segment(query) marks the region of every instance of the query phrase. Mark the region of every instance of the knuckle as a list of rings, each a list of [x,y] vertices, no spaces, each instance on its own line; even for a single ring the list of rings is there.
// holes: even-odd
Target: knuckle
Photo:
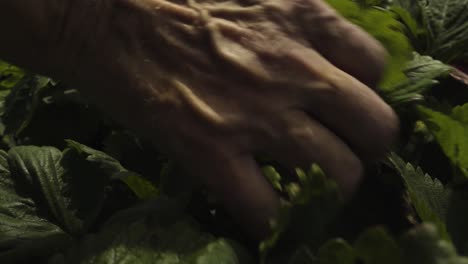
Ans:
[[[286,137],[290,140],[293,140],[296,144],[300,146],[301,145],[305,142],[309,142],[311,138],[315,135],[317,131],[313,131],[313,129],[309,126],[303,124],[306,124],[307,120],[301,116],[301,120],[297,116],[297,115],[293,117],[295,118],[291,118],[285,128]]]
[[[310,135],[307,128],[303,127],[296,126],[292,126],[287,129],[287,133],[290,138],[300,142],[302,142],[305,140],[307,140]]]

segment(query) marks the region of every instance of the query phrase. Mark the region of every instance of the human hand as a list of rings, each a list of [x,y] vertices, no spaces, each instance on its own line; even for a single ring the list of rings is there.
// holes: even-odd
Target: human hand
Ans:
[[[398,129],[398,120],[391,108],[382,101],[370,87],[375,87],[383,69],[385,52],[379,44],[364,32],[346,21],[320,0],[102,0],[83,16],[73,14],[67,21],[68,36],[63,47],[63,65],[73,65],[73,69],[62,77],[76,85],[100,106],[124,124],[152,140],[183,166],[186,172],[198,178],[220,198],[233,216],[254,236],[263,238],[268,232],[268,219],[277,213],[279,198],[262,175],[254,159],[257,154],[269,156],[290,167],[307,167],[313,162],[318,163],[327,175],[335,179],[345,195],[352,195],[362,177],[362,160],[381,156],[395,139]]]

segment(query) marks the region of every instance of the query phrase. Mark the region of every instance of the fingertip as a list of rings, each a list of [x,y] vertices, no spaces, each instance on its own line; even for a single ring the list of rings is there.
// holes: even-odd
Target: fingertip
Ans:
[[[299,16],[302,22],[306,36],[310,43],[321,55],[338,68],[357,79],[361,82],[372,88],[376,88],[378,83],[382,77],[385,69],[388,56],[387,52],[383,46],[373,37],[358,26],[350,22],[339,14],[330,6],[319,1],[314,1],[311,5],[311,11],[307,12],[302,10]]]
[[[379,115],[379,120],[374,123],[373,132],[373,138],[379,140],[372,146],[368,147],[366,152],[361,153],[364,159],[369,160],[377,160],[383,158],[395,145],[398,141],[400,132],[400,123],[399,118],[395,111],[388,105],[382,102],[383,106],[381,108]]]
[[[254,158],[248,155],[243,155],[223,154],[217,153],[212,155],[204,155],[204,160],[198,160],[197,164],[192,164],[192,171],[196,171],[196,176],[220,199],[231,216],[252,239],[261,240],[267,237],[271,234],[270,222],[278,215],[280,204],[279,196],[267,180],[263,175]]]
[[[360,159],[355,156],[350,156],[351,158],[346,162],[349,162],[342,167],[347,170],[335,177],[339,188],[340,189],[344,199],[348,200],[352,198],[355,194],[359,187],[363,179],[364,175],[364,171],[362,163]]]

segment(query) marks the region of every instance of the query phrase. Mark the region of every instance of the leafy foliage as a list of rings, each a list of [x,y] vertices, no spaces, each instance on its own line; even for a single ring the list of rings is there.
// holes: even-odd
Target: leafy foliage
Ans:
[[[106,263],[110,264],[119,263],[202,263],[208,264],[213,263],[245,264],[252,263],[252,259],[235,242],[224,239],[217,239],[211,235],[199,231],[196,224],[188,217],[181,215],[180,209],[169,201],[164,199],[153,200],[136,208],[120,212],[107,222],[104,229],[98,234],[88,236],[71,248],[68,252],[54,257],[51,263]]]
[[[418,0],[423,18],[426,25],[429,37],[428,53],[439,59],[446,61],[452,61],[456,58],[466,57],[468,54],[468,48],[466,44],[468,41],[468,1],[464,0]]]
[[[375,228],[371,228],[360,235],[355,243],[355,250],[357,255],[362,259],[364,263],[375,264],[380,263],[378,264],[403,263],[403,257],[399,246],[395,240],[382,228],[377,227]]]
[[[68,146],[72,148],[80,153],[85,156],[87,161],[97,166],[108,175],[109,175],[114,179],[118,179],[123,181],[135,194],[139,198],[144,200],[157,197],[159,193],[156,187],[148,180],[144,178],[137,173],[128,170],[123,167],[120,162],[103,152],[91,148],[77,142],[71,140],[67,140]]]
[[[352,264],[356,262],[357,258],[356,254],[352,246],[342,239],[338,238],[339,239],[333,239],[328,241],[318,250],[317,255],[318,262],[322,264],[330,264],[337,263],[348,264]]]
[[[280,213],[280,217],[271,223],[274,231],[271,237],[263,242],[260,246],[264,262],[270,251],[279,245],[283,246],[286,244],[290,247],[293,245],[299,246],[304,245],[315,247],[326,241],[327,229],[333,219],[338,214],[341,202],[336,184],[325,176],[323,172],[318,166],[314,164],[307,173],[299,169],[296,172],[299,182],[297,183],[291,183],[285,186],[288,191],[289,197],[289,201],[284,201]],[[281,252],[281,250],[276,251]]]
[[[406,186],[412,202],[420,218],[424,221],[435,223],[438,229],[442,234],[445,239],[449,239],[446,229],[445,222],[447,215],[448,206],[450,195],[450,190],[445,189],[441,182],[422,172],[421,168],[414,168],[410,163],[406,164],[403,160],[393,153],[390,158],[390,160],[404,180]]]
[[[422,78],[429,79],[433,79],[442,77],[448,75],[453,68],[445,64],[438,60],[435,60],[429,56],[423,56],[417,53],[413,53],[413,59],[407,63],[405,70],[406,74],[409,79],[413,80],[424,79]]]
[[[439,83],[437,79],[445,77],[452,71],[451,67],[437,60],[435,60],[428,56],[423,56],[413,51],[413,59],[407,63],[404,72],[408,78],[396,84],[389,89],[382,92],[383,98],[391,105],[397,107],[404,104],[421,101],[425,98],[421,95],[430,88]]]
[[[33,187],[30,182],[21,183],[21,179],[12,177],[9,162],[12,158],[7,152],[0,151],[0,207],[0,259],[4,262],[11,262],[15,259],[19,258],[26,253],[34,257],[50,254],[60,245],[65,245],[70,242],[70,237],[57,225],[50,222],[45,219],[44,211],[37,207],[42,206],[41,201],[34,199],[33,194],[30,190]]]
[[[445,263],[462,264],[468,263],[468,258],[458,256],[454,247],[449,241],[441,240],[438,237],[436,227],[429,225],[422,225],[410,231],[402,238],[402,246],[403,254],[407,257],[405,263],[428,263],[441,264]]]
[[[2,61],[0,61],[0,102],[1,100],[0,107],[0,113],[3,114],[5,101],[6,96],[10,93],[10,89],[16,85],[24,76],[25,73],[20,69],[19,68]]]
[[[352,1],[334,0],[327,0],[327,2],[341,14],[350,21],[359,26],[376,38],[386,49],[389,54],[387,66],[383,79],[381,80],[380,87],[386,90],[396,84],[405,79],[404,74],[402,70],[410,57],[412,49],[408,40],[404,33],[403,26],[396,18],[395,14],[391,12],[379,9],[363,7]]]
[[[437,141],[446,155],[457,168],[460,169],[464,176],[468,178],[468,104],[464,104],[466,105],[454,107],[449,115],[421,106],[418,108],[420,113],[424,115],[424,120],[430,130],[434,135]]]
[[[63,153],[57,149],[50,147],[30,147],[20,146],[9,151],[9,158],[10,169],[14,174],[9,176],[29,184],[30,188],[39,187],[41,193],[34,198],[39,201],[44,201],[46,206],[56,223],[69,233],[79,235],[86,231],[90,224],[96,216],[101,202],[103,198],[103,189],[105,185],[106,179],[87,164],[83,163],[82,159],[73,152],[68,150]],[[88,187],[88,193],[81,192],[80,185],[88,185],[92,180],[94,184]],[[80,169],[81,174],[75,175],[78,165]]]
[[[0,163],[1,167],[0,184],[0,228],[1,232],[0,255],[8,259],[21,258],[22,250],[29,251],[33,244],[43,240],[49,252],[65,242],[70,243],[72,237],[78,237],[88,232],[96,222],[106,199],[106,189],[110,187],[110,180],[115,179],[124,180],[137,196],[144,198],[149,198],[155,195],[151,184],[147,184],[143,178],[124,169],[119,162],[104,153],[97,151],[73,141],[69,141],[69,147],[62,152],[53,147],[20,146],[12,148],[7,152],[1,151]],[[128,174],[132,177],[130,182],[123,174]]]
[[[465,60],[468,55],[468,49],[466,45],[468,38],[468,2],[465,0],[419,0],[415,1],[403,0],[397,0],[396,4],[410,12],[411,16],[419,20],[418,24],[425,28],[424,39],[419,39],[421,51],[445,62],[451,62],[455,60]]]
[[[292,172],[269,160],[263,168],[264,174],[283,198],[279,218],[271,220],[273,235],[259,244],[245,238],[210,193],[178,170],[178,166],[162,154],[153,146],[122,128],[86,102],[78,92],[48,78],[30,73],[0,61],[0,133],[1,137],[0,152],[0,263],[7,263],[100,263],[255,263],[259,261],[268,264],[363,264],[408,263],[460,264],[467,263],[468,245],[468,89],[465,79],[468,57],[468,0],[358,0],[328,0],[341,14],[374,36],[388,51],[389,61],[379,93],[400,114],[402,133],[400,143],[386,161],[368,165],[368,176],[355,200],[344,203],[335,183],[323,173],[318,165],[313,165],[307,172],[298,168]],[[386,201],[379,201],[373,194],[384,191],[383,197],[399,197],[402,203],[396,212]],[[377,210],[390,211],[382,217]]]
[[[11,96],[8,96],[5,101],[5,112],[3,115],[3,121],[6,125],[7,129],[6,133],[11,133],[18,134],[29,124],[36,109],[39,103],[39,96],[42,90],[46,88],[52,80],[48,78],[30,74],[19,80],[17,84],[10,91]]]

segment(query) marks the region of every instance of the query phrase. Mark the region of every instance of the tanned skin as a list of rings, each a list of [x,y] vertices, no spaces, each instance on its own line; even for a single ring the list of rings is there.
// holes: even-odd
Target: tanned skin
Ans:
[[[232,215],[252,237],[261,238],[269,233],[268,220],[276,215],[279,204],[279,197],[262,175],[254,159],[255,154],[271,157],[289,167],[307,167],[313,162],[318,163],[328,175],[336,180],[345,196],[351,196],[362,178],[364,161],[384,155],[398,134],[398,120],[394,112],[373,91],[384,67],[385,51],[374,39],[341,17],[321,0],[34,0],[1,0],[0,5],[0,58],[61,80],[78,89],[106,112],[138,134],[151,140],[184,168],[186,172],[197,178],[219,197]]]

